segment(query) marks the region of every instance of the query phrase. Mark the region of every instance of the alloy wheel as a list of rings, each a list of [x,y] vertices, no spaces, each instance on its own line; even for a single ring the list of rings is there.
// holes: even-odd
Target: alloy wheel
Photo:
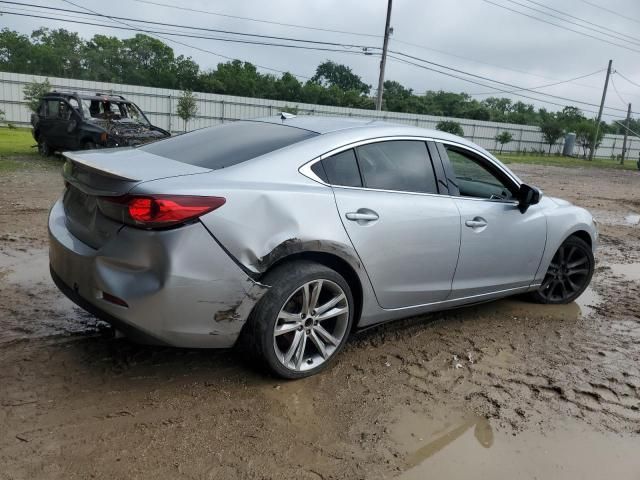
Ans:
[[[294,371],[306,371],[317,367],[327,361],[337,350],[346,334],[349,321],[349,305],[346,294],[338,284],[326,279],[318,279],[306,283],[297,289],[285,302],[278,314],[273,333],[274,346],[277,358],[284,367]]]
[[[561,303],[582,292],[586,286],[590,278],[590,259],[588,253],[581,247],[574,244],[561,246],[553,257],[546,275],[538,292],[545,299],[550,303]]]

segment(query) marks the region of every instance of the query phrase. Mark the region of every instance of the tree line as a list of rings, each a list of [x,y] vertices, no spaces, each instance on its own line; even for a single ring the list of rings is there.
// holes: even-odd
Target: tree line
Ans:
[[[82,39],[77,33],[62,29],[40,28],[27,35],[5,28],[0,33],[0,71],[88,80],[280,100],[284,101],[369,109],[375,108],[370,86],[347,66],[330,61],[320,63],[312,79],[302,82],[289,72],[278,75],[260,72],[254,64],[237,60],[221,63],[214,69],[202,70],[192,58],[174,54],[173,49],[161,41],[144,34],[122,39],[113,36],[95,35],[89,40]],[[622,125],[602,123],[599,127],[576,107],[569,106],[558,112],[551,112],[520,101],[513,101],[508,98],[494,97],[478,100],[465,93],[428,90],[424,93],[417,93],[394,80],[384,82],[384,109],[390,111],[540,126],[551,148],[565,132],[574,131],[586,143],[595,137],[595,133],[623,133]],[[640,131],[640,121],[633,119],[630,129]]]

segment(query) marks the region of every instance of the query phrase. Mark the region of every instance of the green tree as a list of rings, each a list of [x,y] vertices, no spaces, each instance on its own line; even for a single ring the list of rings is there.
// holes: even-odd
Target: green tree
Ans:
[[[437,130],[450,133],[456,135],[461,136],[465,135],[462,126],[458,123],[454,121],[440,121],[436,126]]]
[[[90,80],[94,80],[106,82],[124,82],[124,71],[128,62],[124,49],[123,42],[115,36],[95,35],[92,39],[85,43],[82,51],[83,63],[85,67],[83,77]]]
[[[550,115],[541,122],[540,128],[545,141],[549,146],[549,154],[551,154],[551,150],[552,148],[564,134],[564,130],[562,124],[553,116]]]
[[[175,61],[173,49],[161,41],[144,34],[137,34],[132,38],[122,40],[122,82],[131,84],[170,88],[174,86]]]
[[[602,128],[598,128],[596,121],[587,119],[583,119],[580,123],[576,125],[575,131],[576,135],[576,142],[583,148],[583,157],[586,159],[591,150],[597,150],[604,136],[604,132]]]
[[[500,144],[500,153],[502,153],[504,145],[512,141],[513,137],[511,133],[507,131],[504,131],[500,133],[495,137],[496,142]]]
[[[511,100],[506,98],[489,97],[481,102],[488,110],[492,121],[503,122],[507,122],[507,116],[510,110],[511,106]]]
[[[0,32],[0,70],[8,72],[25,73],[33,73],[31,63],[33,46],[28,36],[19,33],[4,27]]]
[[[414,97],[412,90],[406,88],[396,81],[388,81],[390,80],[384,82],[384,86],[383,99],[385,107],[387,110],[399,112],[411,112],[413,105],[411,101]]]
[[[82,54],[84,43],[77,33],[61,29],[51,30],[47,28],[41,28],[34,31],[31,36],[32,47],[30,60],[35,73],[68,78],[83,78]]]
[[[41,99],[46,93],[50,92],[52,87],[47,77],[44,82],[33,82],[26,85],[23,89],[23,99],[27,102],[27,106],[32,112],[36,112],[38,108]]]
[[[180,118],[184,121],[184,128],[187,132],[187,122],[196,115],[198,110],[196,101],[197,97],[191,91],[187,90],[183,91],[178,100],[177,107],[177,113]]]
[[[353,90],[362,95],[369,95],[371,87],[363,82],[359,76],[353,73],[350,67],[330,61],[326,61],[318,66],[315,75],[310,80],[324,86],[335,86],[342,90],[347,91]]]
[[[577,128],[586,118],[580,110],[580,108],[569,106],[563,108],[563,110],[557,113],[556,117],[561,124],[567,132],[576,132]]]
[[[257,95],[262,77],[255,66],[248,62],[243,62],[239,60],[235,60],[230,62],[218,64],[216,71],[212,73],[210,82],[214,87],[216,93],[253,97]]]

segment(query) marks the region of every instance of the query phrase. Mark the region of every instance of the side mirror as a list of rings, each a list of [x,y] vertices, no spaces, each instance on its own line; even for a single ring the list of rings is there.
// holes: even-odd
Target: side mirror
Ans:
[[[518,207],[520,211],[524,214],[528,210],[529,206],[534,205],[539,203],[542,194],[540,190],[536,187],[530,186],[523,183],[520,187],[518,194]]]

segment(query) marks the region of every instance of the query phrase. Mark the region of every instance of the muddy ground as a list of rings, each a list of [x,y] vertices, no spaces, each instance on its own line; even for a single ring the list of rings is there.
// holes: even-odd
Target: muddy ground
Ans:
[[[232,479],[237,478],[294,479],[423,478],[593,478],[640,479],[640,210],[640,172],[515,165],[514,170],[527,181],[592,210],[600,225],[602,245],[597,255],[598,265],[591,289],[576,303],[562,307],[544,307],[513,299],[398,322],[354,336],[334,368],[315,377],[295,382],[277,381],[251,369],[236,353],[147,347],[110,337],[110,329],[62,298],[47,276],[46,212],[62,187],[56,162],[49,168],[34,168],[0,175],[0,479],[142,478]]]

